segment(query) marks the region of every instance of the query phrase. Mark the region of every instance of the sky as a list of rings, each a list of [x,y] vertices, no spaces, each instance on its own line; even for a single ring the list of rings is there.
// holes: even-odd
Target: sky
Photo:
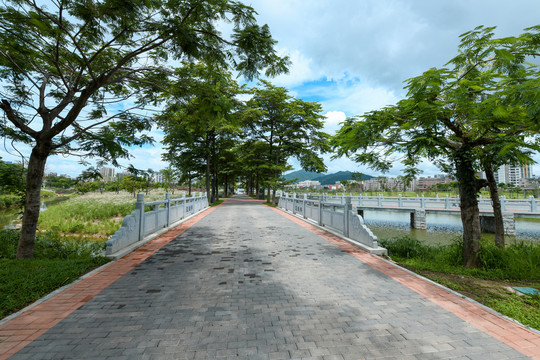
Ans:
[[[250,5],[257,11],[259,24],[268,24],[274,38],[278,41],[277,48],[280,54],[288,55],[293,62],[288,74],[271,79],[272,84],[288,88],[291,94],[306,101],[316,101],[321,103],[326,120],[324,129],[332,135],[345,118],[394,104],[405,96],[403,81],[434,67],[443,67],[445,63],[456,55],[460,35],[480,25],[497,26],[496,33],[498,37],[520,35],[525,28],[540,24],[540,1],[535,0],[303,0],[244,0],[246,4]],[[135,158],[120,162],[126,166],[132,163],[136,168],[159,170],[168,165],[161,160],[162,148],[159,141],[164,135],[156,130],[151,133],[157,142],[152,147],[132,148],[131,153]],[[46,171],[77,176],[86,167],[78,164],[78,159],[53,156],[48,160]],[[331,160],[329,155],[324,157],[329,173],[348,170],[377,175],[381,174],[345,158]],[[7,144],[0,144],[0,156],[5,160],[16,161],[15,151]],[[427,161],[421,167],[424,176],[439,174],[440,170]],[[401,167],[397,163],[386,176],[400,176]],[[540,165],[533,165],[533,173],[540,176]],[[21,152],[28,154],[30,149],[18,147]],[[292,161],[293,168],[299,169],[298,162]],[[535,157],[540,163],[540,155]]]

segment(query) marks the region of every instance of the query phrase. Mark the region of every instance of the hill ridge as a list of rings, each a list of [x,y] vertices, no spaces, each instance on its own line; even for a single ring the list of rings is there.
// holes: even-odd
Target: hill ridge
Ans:
[[[283,174],[283,178],[287,180],[292,180],[297,179],[295,183],[307,180],[318,181],[323,185],[335,184],[337,180],[338,181],[353,180],[353,172],[349,171],[340,171],[333,173],[326,174],[313,172],[309,172],[304,170],[297,170],[284,175]],[[362,174],[362,180],[368,180],[374,177],[366,174]]]

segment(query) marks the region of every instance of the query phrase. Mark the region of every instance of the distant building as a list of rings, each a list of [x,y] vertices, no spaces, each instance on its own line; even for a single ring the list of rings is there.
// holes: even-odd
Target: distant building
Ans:
[[[364,180],[360,182],[361,191],[383,191],[387,190],[394,191],[414,191],[414,181],[408,184],[404,184],[404,182],[396,178],[378,177],[380,178],[373,178],[368,180]]]
[[[332,185],[332,184],[322,186],[330,190],[344,190],[344,186],[338,182],[337,183]]]
[[[305,180],[298,183],[298,188],[302,188],[306,187],[313,188],[320,186],[322,184],[318,181],[309,180]]]
[[[415,180],[415,189],[420,191],[424,191],[433,186],[437,184],[447,184],[453,182],[454,180],[450,177],[446,175],[439,174],[432,177],[428,176],[429,177],[421,177]]]
[[[101,167],[100,169],[100,173],[102,177],[103,181],[110,181],[114,179],[114,177],[115,169],[110,167]]]
[[[512,184],[516,186],[520,186],[520,181],[523,179],[528,179],[533,178],[532,170],[530,164],[522,165],[507,165],[502,166],[494,172],[496,182],[498,183]]]

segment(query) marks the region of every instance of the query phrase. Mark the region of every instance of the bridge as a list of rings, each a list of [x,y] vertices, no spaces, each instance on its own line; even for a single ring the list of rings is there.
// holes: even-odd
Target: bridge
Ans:
[[[410,197],[404,197],[400,195],[393,197],[379,195],[375,196],[348,196],[344,194],[340,196],[330,196],[322,194],[315,195],[311,194],[283,194],[283,203],[289,203],[287,209],[291,210],[296,207],[308,206],[317,206],[320,202],[324,208],[334,204],[339,205],[350,203],[353,209],[363,218],[366,211],[394,211],[410,213],[410,224],[412,228],[421,229],[427,229],[427,219],[426,214],[431,213],[460,215],[460,201],[458,197],[452,198],[448,196],[444,197],[426,197],[422,196]],[[507,235],[516,235],[515,218],[540,218],[540,201],[531,196],[527,199],[508,199],[504,196],[500,197],[504,228]],[[478,202],[482,229],[487,232],[494,232],[495,227],[491,199],[479,197]]]
[[[266,359],[398,359],[443,358],[540,359],[540,334],[522,326],[476,303],[411,273],[380,257],[364,251],[338,234],[331,233],[300,214],[269,207],[243,196],[238,196],[217,207],[204,209],[186,218],[166,232],[120,258],[96,270],[79,281],[0,322],[0,359]]]

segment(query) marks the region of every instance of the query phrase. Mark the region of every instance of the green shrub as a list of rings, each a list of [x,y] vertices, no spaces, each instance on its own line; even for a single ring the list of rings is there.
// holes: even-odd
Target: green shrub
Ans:
[[[109,259],[102,257],[96,257],[92,258],[64,259],[40,259],[24,260],[0,259],[0,302],[0,319],[12,313],[21,309],[32,302],[46,295],[60,287],[66,285],[75,280],[88,271],[107,262]]]
[[[20,200],[20,196],[9,194],[5,195],[0,195],[0,209],[5,209],[19,207],[21,203]]]
[[[19,237],[20,232],[15,230],[4,230],[0,232],[0,259],[13,259],[16,257],[17,245]]]
[[[491,242],[487,241],[483,241],[480,253],[480,258],[483,270],[488,270],[500,272],[502,277],[515,280],[522,279],[540,279],[540,246],[536,244],[521,242],[510,245],[504,248],[500,248]]]
[[[381,239],[380,244],[388,250],[389,256],[393,256],[404,259],[419,258],[430,258],[432,255],[432,250],[429,246],[424,244],[418,240],[412,237],[408,236],[397,238],[391,240]]]
[[[106,257],[101,256],[105,243],[100,243],[87,240],[73,239],[61,236],[53,232],[37,235],[34,250],[34,259],[15,260],[20,231],[14,230],[2,230],[0,236],[0,318],[16,311],[56,289],[73,281],[88,271],[109,261]]]
[[[106,245],[104,242],[99,242],[83,239],[75,239],[61,236],[54,232],[49,232],[45,234],[37,234],[34,249],[34,259],[74,259],[100,257]],[[15,230],[4,230],[0,232],[0,259],[16,259],[17,244],[20,232]]]
[[[406,265],[426,270],[464,274],[485,278],[515,280],[540,279],[540,244],[522,242],[510,245],[502,249],[496,246],[493,242],[483,239],[479,256],[481,266],[477,269],[468,269],[463,267],[463,240],[457,237],[450,245],[429,246],[413,238],[407,236],[399,238],[381,240],[380,244],[388,250],[390,256]]]

